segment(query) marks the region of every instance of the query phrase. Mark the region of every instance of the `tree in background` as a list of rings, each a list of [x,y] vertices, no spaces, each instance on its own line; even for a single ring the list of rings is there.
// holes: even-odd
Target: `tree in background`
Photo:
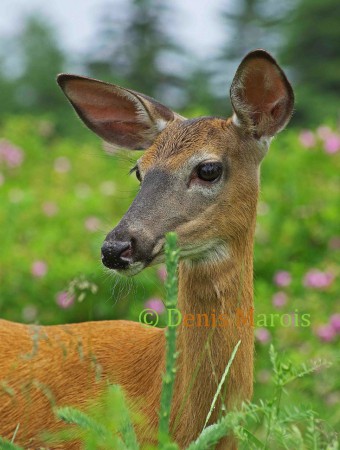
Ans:
[[[271,52],[276,52],[282,40],[278,27],[286,17],[288,9],[287,2],[283,5],[272,0],[240,0],[231,9],[230,6],[222,11],[222,18],[226,25],[226,43],[221,50],[221,57],[232,62],[238,62],[242,58],[250,51],[256,48],[264,48]]]
[[[339,113],[340,71],[340,54],[338,50],[340,39],[340,3],[336,0],[288,0],[284,3],[273,0],[242,0],[227,3],[220,15],[225,26],[224,45],[209,58],[202,61],[186,53],[181,44],[169,33],[174,27],[173,12],[165,0],[111,0],[103,9],[98,33],[83,62],[85,69],[80,72],[101,79],[126,86],[153,96],[169,106],[190,116],[194,114],[227,116],[230,112],[226,99],[232,77],[241,58],[252,49],[262,47],[272,52],[285,67],[293,84],[297,96],[294,124],[306,126],[314,126],[332,117],[337,120]],[[55,30],[45,17],[29,17],[15,36],[1,37],[0,58],[0,121],[5,115],[22,113],[51,116],[63,132],[81,130],[76,121],[69,121],[71,110],[65,110],[64,100],[55,83],[55,75],[66,68],[66,56],[60,47]],[[67,59],[74,61],[76,55],[71,55]]]
[[[179,91],[182,85],[181,76],[177,68],[178,56],[181,52],[178,46],[167,32],[167,22],[169,15],[169,8],[163,0],[130,0],[129,4],[125,2],[119,7],[115,1],[110,8],[106,4],[97,35],[98,43],[88,58],[86,65],[92,76],[126,86],[149,95],[163,101],[167,99],[171,102],[180,96]]]
[[[295,122],[307,126],[317,125],[330,117],[338,119],[340,111],[340,6],[339,0],[297,0],[296,6],[284,31],[286,38],[281,52],[283,61],[291,67],[297,100],[296,105]]]
[[[51,127],[56,127],[62,134],[69,133],[77,135],[82,129],[76,121],[70,120],[74,114],[65,107],[65,100],[56,83],[56,75],[66,69],[67,58],[58,41],[56,30],[46,17],[29,17],[25,19],[20,31],[13,36],[8,37],[0,55],[0,121],[10,114],[26,114],[33,115],[52,120]]]
[[[186,109],[189,109],[188,113],[193,116],[215,115],[226,116],[228,115],[228,103],[226,86],[224,86],[223,98],[220,97],[214,88],[214,79],[216,75],[214,68],[214,62],[213,58],[209,61],[205,61],[205,64],[199,61],[189,70],[184,90],[185,92],[185,102],[184,114],[186,113]]]
[[[14,98],[15,87],[12,79],[8,76],[7,72],[7,68],[6,59],[5,55],[1,55],[0,58],[0,106],[1,104],[0,111],[0,120],[6,114],[16,113]]]
[[[48,24],[45,19],[32,17],[28,19],[22,32],[18,37],[18,45],[22,54],[21,62],[22,66],[22,73],[17,82],[18,88],[17,97],[17,101],[23,110],[32,111],[38,113],[45,113],[51,110],[55,110],[61,103],[60,96],[55,83],[56,75],[62,71],[65,64],[65,57],[58,44],[55,32],[51,25]]]
[[[9,73],[2,73],[2,84],[8,87],[10,94],[7,98],[7,110],[2,113],[12,112],[21,113],[45,114],[51,111],[55,112],[59,105],[63,104],[62,99],[56,87],[55,80],[57,73],[61,72],[65,63],[65,57],[58,44],[55,32],[52,26],[47,23],[46,19],[41,18],[29,17],[26,21],[22,30],[18,35],[11,39],[11,50],[3,56],[4,62],[4,66],[6,66],[6,58],[12,61],[7,61],[7,65],[15,66],[14,75],[12,71]],[[7,93],[3,91],[2,96]]]
[[[280,46],[284,40],[280,27],[282,23],[286,18],[291,6],[291,0],[284,2],[278,2],[274,0],[240,0],[229,4],[223,8],[220,15],[225,26],[225,31],[224,44],[217,54],[218,73],[223,75],[223,79],[219,74],[216,78],[215,85],[218,86],[217,93],[221,93],[219,97],[216,101],[219,105],[219,110],[224,106],[226,91],[232,80],[233,75],[241,59],[249,52],[257,48],[263,48],[276,55]]]

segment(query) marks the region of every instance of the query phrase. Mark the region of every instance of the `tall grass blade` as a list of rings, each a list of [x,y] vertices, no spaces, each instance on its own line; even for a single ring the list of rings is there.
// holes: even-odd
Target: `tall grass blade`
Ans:
[[[234,349],[229,360],[221,379],[216,392],[213,399],[210,409],[206,418],[205,423],[203,429],[205,428],[210,418],[215,406],[218,397],[221,391],[223,385],[229,372],[232,363],[234,359],[238,349],[241,342],[241,340],[239,340]]]
[[[166,356],[165,371],[163,378],[160,407],[160,416],[158,437],[159,441],[159,448],[164,448],[164,446],[170,443],[169,428],[171,406],[176,369],[176,361],[177,357],[176,348],[176,328],[168,326],[165,333],[166,339]],[[168,233],[166,236],[166,242],[165,249],[167,274],[166,289],[166,308],[176,308],[177,304],[178,289],[177,276],[177,269],[179,257],[179,250],[177,247],[177,235],[174,233]]]

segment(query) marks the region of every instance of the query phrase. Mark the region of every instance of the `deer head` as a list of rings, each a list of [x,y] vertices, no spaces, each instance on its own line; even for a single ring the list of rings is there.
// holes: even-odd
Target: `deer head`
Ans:
[[[268,149],[272,137],[286,126],[292,114],[294,98],[292,89],[285,75],[274,59],[264,50],[255,50],[247,55],[240,64],[231,86],[230,95],[234,113],[232,118],[201,117],[187,120],[148,96],[112,84],[74,75],[62,74],[58,76],[58,83],[82,120],[89,128],[106,141],[114,146],[132,150],[146,150],[132,170],[141,184],[140,191],[119,224],[108,234],[102,247],[102,258],[104,265],[127,275],[134,275],[146,266],[163,261],[164,234],[170,231],[177,231],[182,258],[198,264],[204,264],[229,257],[229,248],[233,241],[241,239],[254,224],[259,183],[259,166]]]

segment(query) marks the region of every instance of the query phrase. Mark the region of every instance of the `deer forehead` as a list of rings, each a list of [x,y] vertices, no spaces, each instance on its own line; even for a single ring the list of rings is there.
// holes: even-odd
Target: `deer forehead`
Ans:
[[[181,121],[177,119],[162,131],[151,147],[145,151],[139,162],[140,169],[145,173],[152,168],[158,166],[165,170],[172,172],[178,172],[185,168],[189,168],[198,164],[202,161],[211,160],[222,161],[226,159],[235,160],[240,160],[245,167],[249,164],[258,163],[257,149],[251,149],[249,142],[245,145],[239,130],[233,123],[231,119],[225,119],[209,117]]]
[[[226,126],[226,121],[222,119],[210,118],[198,118],[184,121],[176,120],[167,127],[157,138],[154,143],[144,154],[140,161],[140,165],[143,171],[149,170],[152,166],[161,164],[163,168],[174,171],[180,168],[190,160],[203,158],[208,154],[219,160],[223,152],[222,143],[226,144],[226,139],[224,127]]]

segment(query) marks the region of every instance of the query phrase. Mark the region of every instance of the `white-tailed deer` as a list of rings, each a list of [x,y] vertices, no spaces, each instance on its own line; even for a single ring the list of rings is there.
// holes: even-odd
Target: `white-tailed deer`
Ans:
[[[141,189],[124,217],[107,236],[102,247],[102,259],[105,266],[131,277],[146,267],[164,261],[164,234],[170,231],[177,232],[181,251],[178,307],[183,314],[223,314],[230,319],[231,326],[217,326],[210,340],[210,354],[205,353],[179,422],[174,423],[212,327],[179,325],[177,343],[179,354],[171,419],[173,436],[182,449],[201,432],[220,379],[237,342],[242,340],[228,376],[225,404],[227,409],[236,407],[253,395],[253,329],[249,326],[235,326],[236,307],[247,313],[253,306],[253,244],[259,183],[259,166],[268,149],[271,138],[286,126],[292,114],[294,99],[292,89],[285,75],[272,57],[262,49],[248,54],[241,62],[231,86],[230,95],[234,113],[232,118],[203,117],[187,120],[145,95],[107,83],[79,76],[63,74],[58,77],[58,83],[84,123],[107,142],[122,148],[146,150],[133,170],[141,183]],[[51,397],[57,406],[72,405],[82,409],[88,399],[96,398],[108,382],[121,384],[130,405],[139,404],[146,421],[138,426],[137,433],[141,443],[155,442],[165,351],[164,329],[149,328],[130,321],[109,321],[35,327],[0,320],[0,435],[11,439],[19,423],[15,441],[27,448],[37,448],[42,445],[41,432],[58,430],[64,425],[55,418],[51,406]],[[237,448],[233,438],[229,436],[219,447],[227,449]],[[80,444],[74,442],[48,448],[78,449]],[[216,422],[219,407],[218,403],[208,423]]]

